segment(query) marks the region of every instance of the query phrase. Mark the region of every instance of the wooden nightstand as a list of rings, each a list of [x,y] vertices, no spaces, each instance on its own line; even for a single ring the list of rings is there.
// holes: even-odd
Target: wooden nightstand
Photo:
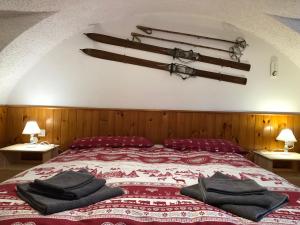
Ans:
[[[33,144],[17,144],[9,146],[0,149],[0,182],[5,180],[19,173],[32,167],[47,161],[54,157],[58,155],[59,146],[50,144],[51,145]]]
[[[287,153],[283,152],[259,151],[255,151],[254,154],[254,162],[258,165],[283,177],[292,183],[298,185],[296,186],[300,186],[300,153],[290,152]]]

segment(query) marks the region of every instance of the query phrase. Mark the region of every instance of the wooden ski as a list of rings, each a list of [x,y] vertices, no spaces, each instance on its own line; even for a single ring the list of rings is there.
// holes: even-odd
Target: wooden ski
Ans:
[[[241,70],[249,71],[251,66],[250,64],[242,63],[229,60],[222,59],[204,55],[191,51],[193,50],[187,51],[177,48],[171,49],[158,46],[141,43],[135,42],[128,40],[96,33],[86,33],[85,35],[91,39],[98,42],[124,47],[136,49],[166,55],[172,56],[174,58],[178,58],[185,59],[202,62],[221,66],[228,67]]]
[[[234,76],[225,74],[212,72],[201,70],[196,69],[179,64],[172,63],[168,64],[137,58],[105,51],[94,49],[87,48],[85,49],[81,49],[84,53],[90,56],[97,58],[114,61],[119,62],[136,65],[152,68],[167,71],[171,74],[175,74],[179,76],[183,79],[194,77],[201,77],[223,81],[239,84],[246,85],[247,79],[243,77]]]

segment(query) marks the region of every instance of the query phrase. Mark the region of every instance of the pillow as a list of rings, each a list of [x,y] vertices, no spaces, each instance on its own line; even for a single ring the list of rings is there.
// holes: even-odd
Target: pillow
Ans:
[[[168,148],[171,148],[179,150],[186,150],[188,149],[205,151],[214,152],[230,152],[243,154],[245,151],[239,146],[230,141],[222,139],[198,139],[195,138],[191,139],[168,139],[164,140],[164,146]]]
[[[131,136],[100,136],[96,137],[91,137],[81,138],[74,140],[70,147],[72,149],[73,149],[93,148],[98,147],[141,147],[139,148],[146,147],[150,147],[154,145],[151,141],[143,137]]]

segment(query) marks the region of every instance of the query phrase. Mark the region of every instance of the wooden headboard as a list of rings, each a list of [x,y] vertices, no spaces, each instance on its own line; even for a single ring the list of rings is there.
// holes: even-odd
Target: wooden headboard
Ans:
[[[41,107],[19,106],[2,106],[0,109],[0,144],[4,145],[22,142],[28,142],[28,136],[22,135],[22,131],[27,120],[37,120],[41,129],[46,129],[46,137],[41,139],[67,147],[71,142],[75,138],[86,136],[103,135],[138,135],[147,137],[156,143],[162,143],[165,138],[172,137],[186,138],[193,137],[220,138],[228,139],[240,144],[240,145],[249,150],[282,148],[284,143],[275,141],[275,138],[281,129],[287,127],[293,129],[297,139],[300,141],[300,114],[263,114],[243,112],[212,112],[190,111],[160,110],[137,110],[115,109],[76,108],[60,107]],[[300,151],[300,145],[298,141],[295,149]]]

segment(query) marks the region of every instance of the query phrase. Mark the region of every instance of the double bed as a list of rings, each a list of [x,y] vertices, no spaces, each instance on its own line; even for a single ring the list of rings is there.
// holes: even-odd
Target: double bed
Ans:
[[[109,147],[74,149],[69,149],[50,161],[30,169],[0,184],[0,225],[51,225],[55,224],[68,225],[122,225],[163,224],[167,225],[188,224],[192,225],[201,224],[256,224],[255,222],[236,216],[217,208],[180,194],[180,188],[197,183],[199,176],[206,177],[212,176],[217,171],[239,178],[249,178],[272,191],[280,192],[289,196],[288,204],[263,218],[259,223],[267,225],[274,224],[300,224],[300,189],[279,176],[256,165],[240,154],[229,152],[214,152],[190,150],[177,150],[159,145],[145,148],[131,147],[123,147],[115,148]],[[77,170],[86,169],[97,177],[106,179],[108,186],[120,187],[126,192],[122,196],[107,200],[85,207],[48,215],[41,215],[16,195],[15,187],[17,183],[29,182],[35,179],[46,179],[62,171],[71,170]]]

